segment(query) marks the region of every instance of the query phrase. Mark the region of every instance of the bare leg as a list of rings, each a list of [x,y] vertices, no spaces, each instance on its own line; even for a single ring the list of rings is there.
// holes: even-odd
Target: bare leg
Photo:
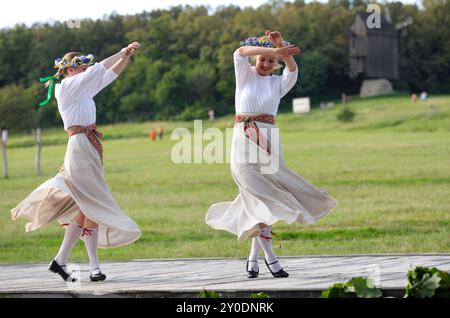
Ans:
[[[98,224],[86,217],[85,218],[83,223],[82,223],[84,227],[84,228],[89,229],[98,229]]]
[[[85,220],[85,216],[82,212],[81,209],[75,218],[75,222],[79,223],[78,224],[82,226],[84,224]]]

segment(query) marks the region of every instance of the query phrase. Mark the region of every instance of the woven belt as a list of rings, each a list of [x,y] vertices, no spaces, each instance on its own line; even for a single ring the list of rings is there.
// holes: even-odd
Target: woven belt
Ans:
[[[81,133],[85,133],[88,139],[97,151],[99,153],[102,164],[103,164],[103,149],[102,145],[100,141],[103,137],[103,134],[99,131],[97,129],[95,124],[94,124],[87,126],[83,127],[79,127],[71,129],[68,130],[68,136],[70,137],[77,134]]]
[[[259,128],[256,123],[257,122],[267,123],[270,124],[274,124],[275,120],[273,115],[265,114],[254,115],[250,114],[235,114],[235,122],[237,123],[244,122],[244,133],[246,137],[253,141],[259,146],[266,150],[269,155],[271,152],[270,147],[260,132]]]

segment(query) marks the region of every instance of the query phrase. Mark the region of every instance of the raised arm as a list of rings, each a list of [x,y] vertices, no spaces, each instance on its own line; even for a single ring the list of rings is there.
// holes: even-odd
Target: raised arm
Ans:
[[[104,88],[116,79],[117,77],[123,70],[127,64],[130,58],[140,46],[139,43],[136,42],[124,48],[120,51],[118,56],[114,55],[106,59],[99,63],[96,63],[92,66],[88,67],[86,71],[72,77],[70,81],[65,85],[66,95],[74,95],[86,93],[93,97]],[[106,67],[114,61],[116,60],[114,64],[109,68]]]
[[[124,54],[123,52],[125,49],[130,50],[134,49],[135,50],[139,48],[140,46],[141,45],[137,42],[133,42],[133,43],[127,46],[127,48],[124,48],[119,52],[105,59],[100,62],[102,64],[108,69],[112,67],[122,58]]]
[[[283,59],[286,65],[286,66],[290,72],[294,72],[297,68],[297,65],[292,55],[291,55],[287,58]]]
[[[119,53],[120,53],[120,57],[114,64],[111,68],[114,72],[118,75],[123,71],[128,63],[131,56],[135,54],[136,50],[139,49],[140,45],[138,42],[135,42],[122,49]]]
[[[269,40],[270,41],[278,48],[280,48],[284,47],[280,32],[276,31],[274,31],[266,30],[265,33]],[[291,53],[291,55],[288,56],[283,58],[284,62],[285,62],[286,66],[290,72],[294,72],[297,68],[297,67],[296,63]],[[301,49],[298,49],[298,50],[295,54],[299,53]]]
[[[291,54],[296,54],[299,52],[299,48],[293,45],[289,45],[291,46],[276,48],[272,48],[253,46],[243,46],[239,48],[239,54],[243,56],[252,56],[261,55],[272,58],[276,58],[287,59],[293,55]]]
[[[108,69],[110,68],[122,57],[122,53],[120,52],[117,53],[105,59],[100,62],[102,64]]]

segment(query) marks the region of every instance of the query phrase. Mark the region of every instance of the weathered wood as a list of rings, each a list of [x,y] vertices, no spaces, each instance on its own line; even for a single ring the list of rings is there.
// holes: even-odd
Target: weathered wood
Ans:
[[[349,75],[354,78],[361,74],[365,78],[377,78],[398,79],[399,75],[399,34],[396,28],[382,15],[380,15],[380,28],[370,28],[367,24],[367,20],[371,14],[367,12],[358,12],[355,16],[354,21],[350,27],[349,60]]]
[[[407,281],[406,272],[416,266],[433,266],[446,271],[450,271],[450,254],[422,254],[418,255],[358,255],[324,256],[280,257],[283,267],[290,273],[290,278],[274,279],[260,259],[260,278],[248,279],[245,272],[245,259],[180,259],[158,260],[137,260],[126,262],[103,263],[102,268],[107,276],[107,280],[99,283],[93,283],[88,280],[89,270],[88,264],[73,264],[75,268],[74,276],[82,279],[77,283],[65,283],[56,275],[47,270],[47,264],[0,265],[0,296],[9,297],[92,297],[97,296],[120,297],[197,297],[203,289],[218,291],[225,297],[246,297],[251,293],[263,291],[271,297],[318,297],[322,291],[333,283],[345,281],[356,276],[371,276],[389,295],[399,297],[403,295]]]
[[[6,148],[8,141],[8,130],[4,129],[5,130],[0,130],[0,147],[2,151],[3,167],[3,176],[4,178],[8,178],[9,177],[8,168],[8,162]]]

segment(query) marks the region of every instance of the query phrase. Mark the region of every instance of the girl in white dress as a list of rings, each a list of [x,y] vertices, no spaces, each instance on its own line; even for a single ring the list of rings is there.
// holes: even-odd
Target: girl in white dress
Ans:
[[[54,76],[40,79],[49,87],[48,99],[39,105],[43,106],[50,101],[55,80],[63,74],[64,78],[60,84],[55,84],[55,95],[64,125],[69,137],[64,163],[57,175],[41,185],[11,211],[12,219],[23,217],[31,221],[25,225],[26,231],[33,231],[57,220],[65,227],[65,235],[59,251],[50,265],[49,270],[58,274],[66,281],[76,281],[67,271],[66,266],[70,252],[79,238],[83,239],[89,256],[91,281],[101,281],[106,278],[99,266],[97,249],[121,246],[132,243],[140,237],[141,233],[138,225],[123,212],[113,198],[104,178],[103,159],[103,150],[100,141],[102,135],[96,128],[96,108],[93,97],[118,77],[126,66],[130,58],[141,45],[135,41],[116,54],[98,63],[93,64],[93,56],[72,52],[55,61],[55,66],[58,70]]]
[[[236,235],[240,241],[252,238],[251,250],[246,265],[247,277],[254,278],[259,276],[258,256],[262,248],[264,252],[266,264],[273,277],[288,277],[288,273],[283,269],[272,249],[271,225],[281,220],[289,224],[296,221],[306,224],[310,224],[329,213],[336,205],[336,200],[314,186],[286,166],[283,159],[277,129],[274,123],[280,100],[295,85],[298,75],[298,69],[292,55],[299,53],[299,48],[282,41],[280,32],[267,31],[263,38],[248,38],[244,45],[234,52],[234,59],[236,82],[235,107],[236,111],[234,131],[231,152],[231,169],[233,178],[239,189],[239,194],[234,201],[214,204],[208,210],[205,219],[206,223],[214,228],[228,231]],[[280,58],[286,65],[280,77],[272,74]],[[247,58],[256,56],[256,66],[252,68]],[[272,168],[266,169],[269,162]],[[256,161],[250,158],[258,158]]]

